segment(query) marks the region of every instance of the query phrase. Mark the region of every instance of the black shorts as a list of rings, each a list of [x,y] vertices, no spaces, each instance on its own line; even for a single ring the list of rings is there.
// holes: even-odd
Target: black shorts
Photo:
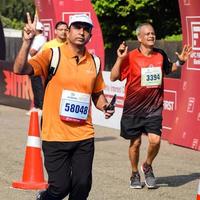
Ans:
[[[153,133],[157,135],[161,136],[162,126],[162,116],[141,117],[135,116],[128,116],[122,115],[121,122],[121,134],[120,132],[121,137],[125,138],[126,139],[131,139],[139,137],[143,133]]]

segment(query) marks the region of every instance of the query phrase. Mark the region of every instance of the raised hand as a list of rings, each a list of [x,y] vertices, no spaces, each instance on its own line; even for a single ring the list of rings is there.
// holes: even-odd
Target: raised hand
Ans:
[[[189,56],[192,52],[192,47],[188,45],[184,45],[184,46],[181,53],[180,54],[177,52],[175,53],[178,57],[179,60],[184,62],[187,61],[187,60]]]
[[[122,57],[120,58],[126,57],[126,56],[128,52],[128,46],[127,46],[125,41],[123,41],[120,45],[117,51],[117,53],[118,57]]]
[[[32,23],[32,21],[29,13],[27,13],[27,23],[24,28],[23,31],[23,39],[26,40],[32,40],[36,34],[36,27],[37,19],[36,14],[33,21]]]

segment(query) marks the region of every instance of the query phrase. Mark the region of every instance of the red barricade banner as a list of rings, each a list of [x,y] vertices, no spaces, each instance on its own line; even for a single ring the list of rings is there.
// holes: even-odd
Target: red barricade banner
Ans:
[[[0,105],[5,105],[12,106],[25,109],[29,109],[31,104],[31,100],[33,99],[33,94],[29,77],[26,75],[17,75],[13,73],[13,63],[0,60]]]
[[[200,150],[200,94],[199,90],[200,70],[200,17],[199,0],[179,0],[179,2],[181,17],[183,37],[183,45],[188,44],[192,46],[193,51],[188,60],[183,67],[181,81],[179,91],[179,97],[177,113],[172,130],[169,141],[175,144],[191,148],[196,150]]]
[[[181,80],[180,79],[168,78],[164,78],[164,93],[163,112],[163,118],[162,139],[168,140],[171,134],[173,124],[174,124],[176,113],[177,115],[178,104],[179,98],[178,100],[179,95],[178,94]]]

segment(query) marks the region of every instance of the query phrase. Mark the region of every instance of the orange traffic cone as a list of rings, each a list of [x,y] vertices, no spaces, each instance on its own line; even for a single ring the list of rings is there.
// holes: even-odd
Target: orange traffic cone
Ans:
[[[36,112],[32,112],[30,118],[29,131],[26,150],[25,160],[23,172],[23,176],[21,181],[15,181],[11,184],[13,188],[26,189],[46,189],[48,186],[47,182],[44,179],[43,168],[43,164],[41,154],[41,143],[40,139],[39,126],[38,113]]]
[[[199,181],[197,194],[196,200],[200,200],[200,181]]]

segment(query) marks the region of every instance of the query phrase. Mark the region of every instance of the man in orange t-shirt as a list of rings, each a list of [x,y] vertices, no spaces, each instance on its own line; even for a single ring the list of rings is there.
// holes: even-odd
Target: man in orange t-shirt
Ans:
[[[92,167],[94,152],[94,130],[91,117],[91,101],[93,101],[95,106],[105,114],[105,118],[111,117],[115,110],[108,110],[108,104],[103,92],[105,86],[101,71],[97,71],[95,63],[92,57],[87,50],[85,46],[89,41],[92,35],[93,24],[91,18],[84,14],[70,16],[69,27],[67,34],[67,39],[68,43],[60,46],[60,61],[56,72],[52,78],[47,84],[45,92],[43,108],[42,141],[42,145],[45,161],[44,160],[49,179],[49,186],[47,190],[38,193],[37,200],[60,200],[64,198],[69,194],[69,200],[86,200],[90,192],[92,181]],[[35,28],[36,18],[32,24],[29,13],[27,13],[28,24],[24,27],[23,42],[22,46],[16,59],[13,68],[15,73],[20,74],[27,74],[42,75],[47,79],[50,61],[52,56],[52,51],[47,49],[38,54],[27,62],[26,57],[32,41],[35,35]]]

